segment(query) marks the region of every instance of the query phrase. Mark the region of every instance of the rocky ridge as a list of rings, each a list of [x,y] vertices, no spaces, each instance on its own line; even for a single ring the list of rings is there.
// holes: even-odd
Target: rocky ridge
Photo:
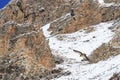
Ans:
[[[89,0],[69,0],[71,1],[65,0],[47,0],[49,1],[43,0],[19,0],[15,1],[13,0],[6,8],[0,11],[0,53],[1,57],[0,68],[0,79],[7,80],[9,79],[14,80],[21,79],[31,80],[46,79],[45,76],[46,75],[52,74],[52,72],[59,75],[63,74],[65,73],[61,73],[62,69],[61,68],[59,72],[59,69],[55,71],[54,68],[56,64],[56,61],[53,54],[51,52],[50,48],[48,44],[50,40],[46,40],[46,39],[41,29],[41,27],[50,22],[52,22],[51,23],[49,31],[52,31],[52,35],[56,34],[71,33],[85,28],[89,29],[89,26],[97,24],[101,22],[104,22],[118,19],[119,21],[120,13],[120,6],[112,6],[106,7],[100,6],[100,5],[97,1]],[[116,31],[116,35],[114,39],[108,44],[104,44],[99,48],[93,52],[94,56],[92,56],[93,61],[92,62],[92,63],[109,58],[111,55],[115,55],[119,54],[119,43],[120,39],[119,34],[119,25],[118,28],[114,31]],[[102,55],[103,51],[104,51],[109,54],[104,56],[106,57],[99,57],[99,59],[96,59],[97,57]],[[119,0],[107,0],[104,2],[112,2],[119,3]],[[70,74],[70,71],[66,73]],[[6,66],[7,64],[7,67],[3,67]],[[100,53],[100,55],[97,54]]]

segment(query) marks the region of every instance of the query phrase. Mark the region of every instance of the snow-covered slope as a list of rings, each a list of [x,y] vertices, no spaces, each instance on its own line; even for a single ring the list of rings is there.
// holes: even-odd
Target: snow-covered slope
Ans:
[[[114,2],[110,3],[105,3],[104,0],[96,0],[99,2],[100,6],[104,7],[115,6],[119,6],[120,4],[112,3]]]
[[[93,51],[97,48],[104,43],[105,43],[109,42],[112,38],[114,34],[114,32],[113,32],[108,28],[112,26],[114,22],[113,22],[109,21],[111,22],[101,23],[97,25],[93,26],[90,27],[94,29],[92,32],[88,33],[87,30],[81,30],[74,33],[68,34],[59,34],[55,36],[49,38],[50,42],[50,46],[52,50],[53,51],[57,51],[58,53],[56,54],[60,54],[59,53],[70,58],[72,58],[76,59],[75,52],[74,54],[73,49],[80,51],[87,54],[88,55],[90,55],[92,51]],[[52,36],[48,34],[50,34],[51,33],[46,30],[49,28],[50,24],[46,24],[48,25],[44,26],[43,30],[46,37]]]
[[[71,71],[72,73],[71,75],[67,76],[63,76],[57,79],[57,78],[54,80],[107,80],[114,74],[112,73],[119,72],[120,70],[120,63],[118,61],[120,60],[119,56],[120,58],[120,55],[119,55],[115,57],[112,57],[106,61],[102,61],[95,64],[88,64],[84,65],[80,63],[66,63],[59,66],[60,67],[62,67],[66,69],[67,70]]]
[[[108,43],[113,37],[114,36],[114,32],[109,28],[113,27],[114,29],[114,21],[108,21],[110,22],[101,23],[97,25],[91,26],[90,27],[94,29],[90,32],[87,32],[87,29],[85,29],[78,31],[74,33],[68,34],[60,34],[53,36],[50,35],[50,32],[46,30],[49,28],[50,24],[50,23],[46,25],[42,28],[45,35],[47,37],[49,37],[49,41],[49,44],[53,54],[59,56],[63,57],[65,61],[64,62],[64,63],[57,65],[57,69],[59,67],[65,69],[65,70],[69,70],[71,73],[71,75],[67,76],[63,76],[59,78],[53,79],[56,80],[107,80],[111,77],[114,72],[119,72],[120,67],[120,63],[118,62],[120,59],[120,55],[116,56],[117,57],[112,57],[109,59],[105,61],[101,61],[97,63],[93,64],[86,63],[81,61],[83,59],[77,53],[73,52],[73,49],[80,51],[88,55],[86,56],[89,56],[93,51],[104,43]],[[49,36],[51,36],[50,38]]]

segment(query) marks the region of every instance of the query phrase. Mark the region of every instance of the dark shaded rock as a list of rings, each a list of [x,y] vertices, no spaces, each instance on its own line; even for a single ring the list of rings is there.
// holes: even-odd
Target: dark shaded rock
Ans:
[[[56,64],[60,64],[64,62],[63,58],[61,57],[56,57],[55,55],[54,59]]]
[[[120,73],[114,73],[113,76],[108,80],[120,80]]]
[[[64,72],[62,75],[67,76],[71,74],[71,72],[69,71]]]

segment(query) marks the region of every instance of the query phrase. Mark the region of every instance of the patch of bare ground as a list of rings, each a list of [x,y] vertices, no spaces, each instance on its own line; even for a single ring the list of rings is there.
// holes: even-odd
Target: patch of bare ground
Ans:
[[[90,63],[94,63],[98,62],[102,60],[105,60],[111,57],[111,56],[115,56],[119,54],[120,54],[120,34],[119,36],[120,32],[120,28],[119,26],[116,30],[116,34],[114,38],[107,44],[103,44],[98,48],[94,51],[92,55],[90,55]]]

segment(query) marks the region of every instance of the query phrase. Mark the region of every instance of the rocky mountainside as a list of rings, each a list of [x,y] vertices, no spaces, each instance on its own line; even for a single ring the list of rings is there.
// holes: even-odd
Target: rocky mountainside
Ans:
[[[62,66],[62,68],[57,65],[68,64],[69,60],[73,60],[64,56],[60,56],[57,54],[63,53],[61,54],[66,55],[66,53],[63,49],[65,48],[66,51],[72,50],[71,43],[69,44],[67,43],[72,42],[75,44],[73,46],[80,44],[78,47],[85,44],[91,40],[94,39],[98,40],[97,47],[94,45],[92,45],[93,47],[94,49],[90,52],[88,48],[88,50],[80,49],[81,52],[85,52],[86,56],[87,57],[88,57],[90,61],[89,62],[90,65],[98,63],[101,61],[104,61],[110,58],[112,57],[110,56],[115,56],[119,55],[120,51],[120,0],[11,0],[11,1],[5,8],[0,10],[0,80],[48,80],[60,78],[62,76],[67,76],[73,74],[70,70],[65,70]],[[92,37],[88,35],[90,35],[95,32],[96,29],[96,34],[95,33],[93,37],[89,39],[84,41],[86,35],[88,37]],[[69,36],[69,34],[71,35],[77,32],[81,32],[82,33],[78,33],[77,37],[73,36]],[[67,47],[62,48],[62,44],[70,45],[68,49],[67,48]],[[114,35],[110,40],[106,41],[108,37],[113,35],[114,33]],[[98,25],[104,28],[97,29],[96,25]],[[61,80],[69,80],[69,78],[61,78],[63,79],[58,79]],[[58,45],[54,47],[54,46],[56,42],[53,41],[58,40],[57,44]],[[80,42],[74,43],[78,38]],[[98,32],[102,32],[101,35],[97,35]],[[73,51],[71,54],[69,55],[76,55]],[[49,36],[46,36],[46,35],[48,31]],[[99,40],[103,41],[101,44]],[[82,78],[78,78],[78,80],[81,80]],[[105,37],[105,40],[101,40]],[[82,63],[82,60],[78,61]],[[83,34],[84,32],[85,30],[85,35]],[[83,35],[85,36],[82,38],[81,38]],[[87,50],[88,52],[90,54],[87,54]],[[109,80],[114,80],[113,78]],[[83,44],[81,40],[82,40],[83,39]],[[87,45],[87,46],[91,46],[91,45]],[[62,42],[63,40],[63,43],[59,43]],[[89,80],[88,77],[87,80]],[[95,27],[90,27],[93,26]],[[105,31],[104,29],[105,26]],[[108,29],[108,34],[107,32]],[[93,79],[96,80],[98,79]],[[106,79],[101,79],[104,80]]]

